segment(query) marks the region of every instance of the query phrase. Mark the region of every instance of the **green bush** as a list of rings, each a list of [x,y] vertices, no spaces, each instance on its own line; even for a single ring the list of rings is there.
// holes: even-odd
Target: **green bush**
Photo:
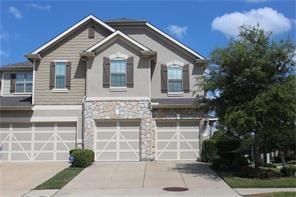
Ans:
[[[210,139],[211,140],[204,140],[202,144],[202,153],[201,151],[202,161],[205,162],[209,162],[213,161],[216,156],[216,152],[215,141]]]
[[[267,164],[263,164],[263,167],[273,168],[277,168],[277,165],[269,163],[270,164],[265,163]]]
[[[286,177],[291,176],[295,176],[296,171],[296,167],[294,166],[289,166],[287,167],[283,167],[281,170],[281,172],[282,176]]]
[[[86,149],[77,149],[73,150],[70,150],[70,155],[74,157],[74,161],[71,166],[72,167],[79,167],[84,168],[90,165],[94,162],[94,152],[92,150]]]
[[[241,155],[239,156],[237,156],[232,160],[231,167],[232,170],[243,170],[241,169],[245,166],[248,166],[248,162],[247,158]]]

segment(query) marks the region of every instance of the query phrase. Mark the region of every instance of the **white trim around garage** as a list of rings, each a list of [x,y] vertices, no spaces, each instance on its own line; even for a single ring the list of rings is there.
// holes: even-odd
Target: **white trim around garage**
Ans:
[[[31,109],[36,110],[82,110],[82,105],[36,105]]]
[[[9,117],[3,117],[1,118],[1,122],[5,123],[6,122],[78,122],[78,118],[77,117],[73,117],[67,116],[68,117],[62,116],[60,117],[56,116],[54,117],[27,117],[29,118],[21,117],[13,117],[15,118]]]

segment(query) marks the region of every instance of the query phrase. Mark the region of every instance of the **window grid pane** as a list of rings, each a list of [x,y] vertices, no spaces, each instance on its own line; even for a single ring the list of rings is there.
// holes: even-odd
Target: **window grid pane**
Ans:
[[[183,79],[182,72],[182,67],[169,67],[168,70],[168,92],[181,92],[183,91],[182,82],[182,77]]]
[[[110,71],[111,73],[111,87],[125,87],[126,85],[126,61],[124,60],[112,60],[111,63]]]
[[[18,93],[31,93],[32,91],[32,74],[21,73],[17,73],[19,74],[16,74],[16,87],[15,92]]]
[[[55,69],[56,74],[55,79],[55,88],[61,89],[65,88],[66,69],[66,65],[65,62],[58,62],[57,64],[56,62]]]

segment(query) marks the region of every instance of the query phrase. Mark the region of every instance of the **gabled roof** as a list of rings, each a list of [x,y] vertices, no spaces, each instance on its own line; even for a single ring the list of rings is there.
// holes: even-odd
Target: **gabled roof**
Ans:
[[[206,58],[201,55],[197,52],[185,45],[180,42],[169,35],[165,33],[150,23],[146,21],[128,20],[113,20],[105,22],[111,26],[121,26],[119,27],[138,25],[142,26],[142,25],[147,27],[160,35],[170,41],[183,49],[196,57],[203,60],[206,60]]]
[[[33,69],[33,65],[32,62],[28,61],[24,62],[21,62],[15,63],[4,65],[3,64],[0,68],[0,72],[2,70],[6,70],[21,69]]]
[[[133,39],[125,34],[117,30],[118,31],[116,31],[102,40],[97,43],[91,47],[84,51],[88,52],[92,52],[99,47],[105,43],[106,43],[114,38],[118,36],[122,38],[123,38],[137,47],[144,51],[151,51],[151,50],[143,45],[137,41]]]
[[[32,54],[37,54],[41,52],[43,50],[48,47],[52,44],[64,37],[77,28],[87,22],[91,20],[95,21],[96,22],[100,25],[107,29],[112,33],[116,31],[115,29],[114,29],[110,26],[105,23],[96,17],[92,15],[89,15],[83,19],[66,30],[62,33],[57,36],[49,41],[45,44],[40,47],[31,53]]]
[[[162,36],[166,38],[175,44],[179,46],[185,50],[192,54],[200,59],[207,59],[201,55],[188,47],[175,39],[170,36],[162,31],[151,24],[147,22],[146,21],[146,26],[153,30]]]

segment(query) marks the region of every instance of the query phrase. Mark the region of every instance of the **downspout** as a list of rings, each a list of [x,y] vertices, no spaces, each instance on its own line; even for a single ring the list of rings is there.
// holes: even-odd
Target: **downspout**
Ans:
[[[82,100],[82,128],[81,126],[82,130],[81,139],[82,140],[81,145],[82,149],[84,149],[84,138],[85,128],[84,130],[85,122],[84,112],[85,110],[85,101],[87,97],[86,95],[85,95]]]

